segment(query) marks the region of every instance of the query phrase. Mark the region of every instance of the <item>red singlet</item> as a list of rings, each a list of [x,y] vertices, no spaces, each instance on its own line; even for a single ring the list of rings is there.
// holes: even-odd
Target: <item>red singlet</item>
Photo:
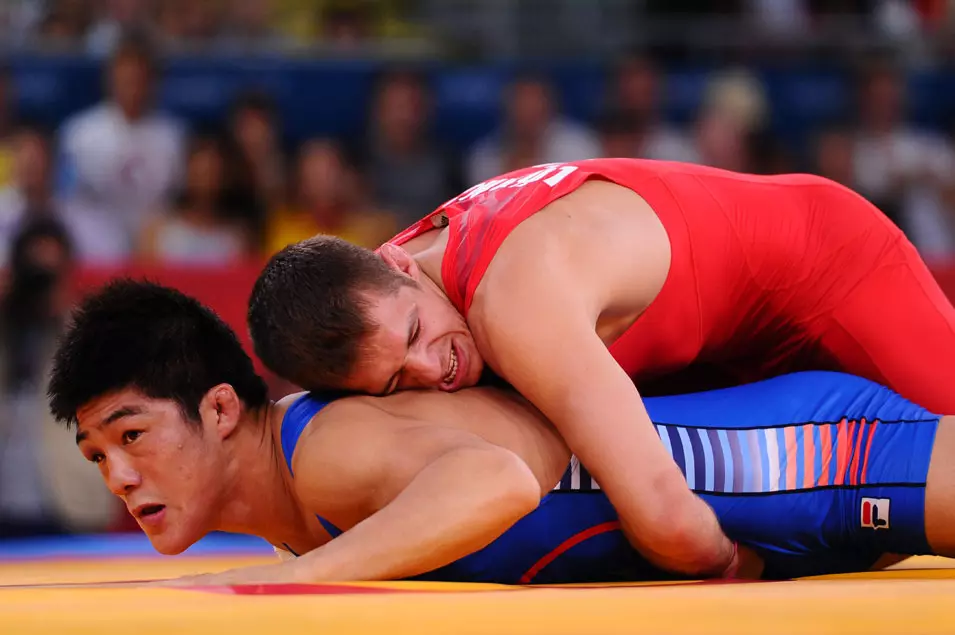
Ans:
[[[451,301],[466,318],[477,287],[504,238],[522,221],[590,179],[602,179],[627,187],[645,199],[661,220],[671,243],[671,266],[665,283],[656,299],[609,350],[640,388],[659,378],[692,377],[703,369],[708,383],[730,384],[803,369],[836,369],[880,382],[939,414],[955,414],[955,311],[908,240],[883,214],[857,194],[830,181],[810,175],[753,176],[686,164],[629,159],[599,159],[541,166],[516,171],[470,188],[391,240],[397,245],[446,224],[450,234],[442,265],[442,279]]]

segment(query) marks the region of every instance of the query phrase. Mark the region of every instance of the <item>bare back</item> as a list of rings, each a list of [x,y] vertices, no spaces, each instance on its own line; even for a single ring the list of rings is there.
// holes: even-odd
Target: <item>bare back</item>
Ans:
[[[436,391],[406,391],[383,398],[358,396],[340,400],[328,406],[316,419],[319,425],[341,421],[359,421],[375,418],[387,421],[389,426],[416,430],[429,436],[454,431],[477,437],[491,444],[511,451],[523,460],[537,477],[544,489],[549,489],[559,481],[568,464],[570,452],[565,443],[553,426],[531,405],[516,393],[492,388],[476,387],[452,394]]]

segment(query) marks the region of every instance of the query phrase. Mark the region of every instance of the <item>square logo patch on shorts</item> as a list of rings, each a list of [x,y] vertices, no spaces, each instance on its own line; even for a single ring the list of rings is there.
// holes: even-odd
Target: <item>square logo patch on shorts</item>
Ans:
[[[861,498],[861,526],[864,528],[871,528],[876,530],[883,529],[889,529],[890,499],[884,498]]]

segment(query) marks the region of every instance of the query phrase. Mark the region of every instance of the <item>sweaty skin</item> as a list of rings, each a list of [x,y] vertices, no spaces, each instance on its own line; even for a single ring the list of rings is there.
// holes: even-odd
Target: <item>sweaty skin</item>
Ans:
[[[693,575],[719,575],[732,564],[733,546],[721,530],[713,511],[689,490],[678,468],[656,436],[638,390],[607,349],[655,299],[667,278],[671,258],[668,236],[656,213],[632,190],[603,181],[591,181],[547,206],[517,226],[505,239],[477,288],[466,322],[485,362],[546,415],[600,483],[617,510],[630,541],[657,566]],[[444,291],[441,268],[448,237],[448,229],[426,233],[401,246],[386,245],[380,250],[384,260],[413,277],[425,277]]]

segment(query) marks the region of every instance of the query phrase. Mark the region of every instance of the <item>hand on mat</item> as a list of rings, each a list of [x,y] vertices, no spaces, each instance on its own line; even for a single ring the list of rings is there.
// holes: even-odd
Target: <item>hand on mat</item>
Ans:
[[[294,561],[275,564],[253,566],[229,570],[218,573],[205,574],[155,581],[147,584],[154,587],[222,586],[252,584],[299,583],[306,582],[298,577],[299,568]]]
[[[753,550],[739,544],[738,550],[739,566],[734,577],[737,579],[759,579],[763,573],[764,563],[761,557]]]

